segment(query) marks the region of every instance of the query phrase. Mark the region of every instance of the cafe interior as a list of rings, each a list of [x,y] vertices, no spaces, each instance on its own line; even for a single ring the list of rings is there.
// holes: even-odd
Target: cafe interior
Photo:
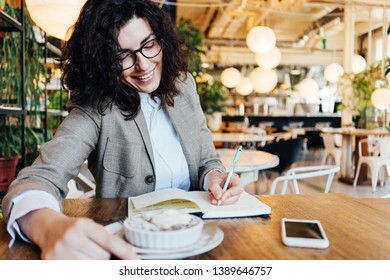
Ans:
[[[320,0],[244,1],[177,1],[174,7],[177,21],[181,18],[190,19],[194,26],[199,29],[205,44],[205,52],[202,56],[202,72],[198,80],[206,80],[210,83],[219,82],[227,89],[227,98],[219,101],[223,106],[222,113],[205,106],[208,123],[218,148],[235,148],[242,143],[246,149],[269,152],[279,157],[279,165],[259,171],[256,181],[247,185],[247,190],[259,194],[269,193],[273,179],[284,174],[294,167],[318,166],[318,173],[326,165],[340,166],[340,170],[335,174],[330,191],[342,191],[358,197],[385,197],[390,191],[386,184],[386,175],[382,177],[385,166],[374,168],[366,156],[384,157],[384,153],[372,151],[380,148],[379,142],[388,134],[387,110],[390,93],[388,86],[389,77],[385,73],[390,55],[388,28],[389,12],[386,7],[390,1],[369,1],[365,0],[347,1]],[[300,192],[324,192],[327,176],[301,179]],[[365,89],[371,92],[364,98],[360,92],[359,78],[369,81],[371,89]],[[368,107],[373,107],[373,114],[368,113]],[[365,98],[369,106],[361,105]],[[257,135],[258,139],[245,138]],[[374,72],[381,73],[374,79]]]
[[[239,175],[248,193],[262,197],[277,196],[283,194],[311,199],[310,195],[346,194],[357,204],[364,201],[377,212],[390,210],[385,205],[390,197],[390,153],[388,149],[390,136],[389,112],[390,106],[390,0],[182,0],[156,1],[160,7],[168,12],[176,23],[179,34],[195,62],[189,69],[196,80],[200,102],[218,154],[229,172],[232,168]],[[26,130],[33,128],[41,141],[48,141],[67,114],[65,106],[69,93],[60,86],[61,73],[56,59],[61,53],[61,45],[66,39],[66,31],[75,20],[84,0],[53,1],[31,0],[6,0],[0,12],[0,42],[5,42],[6,34],[27,34],[22,25],[32,27],[33,38],[42,49],[42,54],[33,57],[27,48],[20,52],[20,37],[11,35],[16,58],[19,54],[38,61],[40,76],[31,76],[37,86],[22,98],[4,90],[10,73],[1,70],[0,77],[2,81],[0,115],[3,125],[13,119]],[[78,177],[69,182],[69,199],[94,197],[94,182],[85,162]],[[30,145],[22,145],[16,168],[31,164]],[[21,26],[19,18],[11,18],[22,5],[27,18]],[[231,162],[239,146],[244,149],[236,166]],[[372,254],[372,258],[390,258],[390,247],[381,254]],[[21,135],[21,143],[30,143],[30,133]],[[0,59],[2,67],[7,59],[3,48]],[[1,191],[5,193],[10,180],[6,184],[2,180]],[[31,71],[11,76],[20,75],[28,80]],[[343,258],[333,252],[330,258]],[[358,253],[351,258],[362,258]],[[23,113],[34,109],[34,113]],[[323,254],[317,258],[328,258]]]

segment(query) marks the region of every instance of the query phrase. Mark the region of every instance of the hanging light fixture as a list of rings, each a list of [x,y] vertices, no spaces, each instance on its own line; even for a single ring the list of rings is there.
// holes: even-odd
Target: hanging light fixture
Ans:
[[[239,83],[235,88],[238,94],[245,96],[251,94],[253,91],[253,86],[251,80],[247,77],[243,77]]]
[[[271,69],[263,69],[259,67],[257,67],[251,72],[250,77],[251,80],[253,85],[254,90],[259,93],[269,93],[275,88],[277,84],[278,78],[276,71]]]
[[[266,53],[270,51],[276,44],[276,38],[275,34],[271,28],[263,26],[256,26],[249,31],[246,38],[246,42],[248,47],[252,52],[257,53]]]
[[[325,67],[324,74],[325,77],[327,81],[328,81],[331,83],[337,83],[340,78],[343,74],[344,73],[344,69],[340,64],[336,63],[331,63]]]
[[[240,71],[233,67],[229,67],[229,68],[224,69],[221,74],[221,81],[224,86],[228,88],[232,88],[236,87],[239,83],[241,79],[241,75]]]
[[[352,71],[355,75],[356,74],[360,73],[365,70],[366,66],[366,61],[362,56],[358,55],[354,55],[352,59]]]
[[[279,65],[279,64],[281,60],[281,53],[279,49],[275,45],[269,52],[263,53],[257,53],[256,56],[256,61],[258,65],[262,68],[267,69],[272,69]]]
[[[298,90],[301,96],[305,98],[310,97],[311,97],[317,94],[319,90],[319,86],[317,82],[311,78],[304,78],[298,85]]]
[[[379,88],[374,91],[371,96],[371,102],[374,106],[380,110],[385,110],[389,108],[390,108],[390,90],[387,88]]]
[[[76,21],[82,7],[87,0],[68,0],[64,1],[56,0],[26,0],[26,6],[31,17],[35,24],[37,25],[49,35],[57,38],[62,40],[66,40],[68,35],[68,30]]]

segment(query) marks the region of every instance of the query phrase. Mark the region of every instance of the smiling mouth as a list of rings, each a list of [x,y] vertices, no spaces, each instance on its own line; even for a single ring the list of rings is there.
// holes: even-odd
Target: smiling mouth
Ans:
[[[153,68],[153,70],[146,74],[141,76],[138,76],[137,79],[141,80],[145,80],[151,77],[152,77],[154,70]]]

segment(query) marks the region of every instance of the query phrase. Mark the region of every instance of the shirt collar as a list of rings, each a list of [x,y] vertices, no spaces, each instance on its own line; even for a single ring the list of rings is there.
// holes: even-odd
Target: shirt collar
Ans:
[[[141,101],[141,105],[147,105],[154,108],[159,107],[161,103],[160,98],[156,97],[155,96],[155,100],[152,99],[150,94],[148,93],[139,92],[139,94]]]

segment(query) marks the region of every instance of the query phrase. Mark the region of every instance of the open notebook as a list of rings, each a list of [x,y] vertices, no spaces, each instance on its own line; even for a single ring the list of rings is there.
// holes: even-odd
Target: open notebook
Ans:
[[[146,211],[161,211],[165,209],[172,208],[185,213],[194,213],[201,214],[202,218],[206,219],[225,218],[233,218],[253,216],[261,216],[268,217],[271,212],[271,208],[255,197],[246,192],[243,192],[239,201],[234,204],[217,206],[210,203],[209,194],[208,192],[200,191],[193,191],[189,192],[179,189],[163,189],[157,191],[134,197],[129,197],[128,210],[128,215],[138,215]]]

